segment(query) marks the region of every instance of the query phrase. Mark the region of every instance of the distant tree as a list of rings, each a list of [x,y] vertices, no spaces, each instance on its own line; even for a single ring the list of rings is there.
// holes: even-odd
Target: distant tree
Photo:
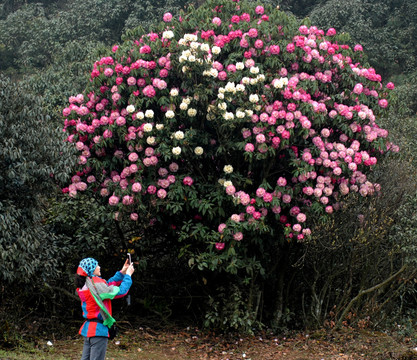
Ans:
[[[74,0],[66,2],[56,2],[53,7],[48,1],[23,4],[11,8],[15,11],[3,10],[4,15],[0,19],[0,70],[4,70],[10,67],[19,68],[45,67],[53,62],[55,53],[59,52],[71,42],[77,42],[91,51],[91,42],[102,43],[109,45],[120,41],[123,31],[139,25],[148,27],[168,9],[175,14],[185,5],[186,1],[148,1],[144,2],[131,0]]]
[[[66,181],[68,172],[72,167],[70,160],[71,151],[63,140],[62,132],[50,125],[50,117],[43,111],[42,98],[30,92],[23,83],[13,82],[0,75],[0,257],[0,278],[4,281],[12,281],[23,282],[36,281],[35,275],[42,277],[52,274],[58,262],[58,255],[61,250],[58,245],[59,240],[45,223],[45,211],[48,206],[48,199],[58,191],[56,181]]]
[[[417,3],[403,0],[396,1],[386,0],[377,2],[370,0],[349,0],[343,1],[329,0],[314,8],[310,14],[311,21],[321,27],[335,27],[337,31],[349,33],[353,40],[363,45],[365,52],[373,55],[370,62],[385,79],[391,75],[416,69],[416,42],[414,34],[417,26]]]
[[[292,13],[299,18],[303,18],[307,16],[314,8],[322,4],[327,0],[283,0],[277,1],[272,1],[281,7],[279,8],[284,11],[288,11]]]

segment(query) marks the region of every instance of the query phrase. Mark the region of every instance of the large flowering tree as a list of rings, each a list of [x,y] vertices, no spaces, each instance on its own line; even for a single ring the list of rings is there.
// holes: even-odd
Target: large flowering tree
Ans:
[[[68,139],[78,149],[79,170],[66,190],[71,197],[80,192],[88,192],[106,202],[117,220],[145,225],[169,225],[174,234],[194,256],[190,263],[197,261],[200,267],[223,267],[233,273],[243,264],[236,260],[243,257],[257,262],[264,248],[282,241],[301,241],[311,234],[310,221],[333,213],[347,194],[355,192],[365,197],[379,190],[379,185],[369,181],[367,175],[388,150],[397,150],[387,139],[388,132],[378,126],[377,119],[386,113],[393,84],[382,85],[381,78],[374,70],[362,64],[363,50],[360,45],[348,46],[348,35],[337,35],[334,29],[323,30],[298,22],[276,8],[229,0],[211,0],[196,10],[192,8],[176,20],[168,13],[153,31],[136,30],[129,33],[125,41],[95,63],[85,93],[70,97],[68,106],[63,111]]]

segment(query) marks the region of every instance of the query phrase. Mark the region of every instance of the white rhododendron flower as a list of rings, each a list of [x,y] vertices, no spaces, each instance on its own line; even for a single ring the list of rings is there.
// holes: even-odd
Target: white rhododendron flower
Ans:
[[[184,132],[180,131],[178,131],[174,133],[174,135],[175,139],[180,140],[184,139]]]
[[[143,130],[145,132],[151,132],[153,128],[153,125],[150,123],[146,123],[145,125],[144,123]]]
[[[232,82],[228,82],[226,85],[225,90],[228,92],[236,93],[234,92],[236,92],[236,88],[234,83]]]
[[[136,114],[136,118],[140,120],[144,119],[145,116],[143,112],[139,111],[141,112],[139,112]]]
[[[217,46],[213,46],[212,49],[212,53],[217,55],[218,54],[221,52],[221,48]]]
[[[236,113],[236,117],[241,119],[245,117],[246,113],[245,115],[245,112],[241,111],[237,111]]]
[[[162,38],[167,39],[171,39],[175,36],[174,35],[173,31],[167,30],[169,31],[164,31],[162,35]]]
[[[135,110],[135,106],[133,105],[129,105],[126,107],[126,111],[129,113],[133,113]]]
[[[224,102],[218,104],[218,108],[221,110],[226,110],[227,108],[227,104]]]
[[[190,48],[194,50],[198,49],[200,45],[198,42],[194,41],[193,40],[190,44]]]
[[[213,77],[217,78],[218,74],[218,70],[217,70],[213,68],[211,69],[210,70],[210,75]]]
[[[165,115],[166,117],[170,119],[174,117],[175,115],[174,111],[170,110],[168,110]]]
[[[181,153],[181,147],[175,147],[172,149],[172,153],[175,155],[180,155]]]
[[[223,169],[224,172],[228,174],[232,173],[233,171],[233,166],[231,165],[225,165]]]
[[[157,142],[156,141],[155,137],[151,136],[147,137],[147,141],[146,139],[148,145],[153,145]]]
[[[191,117],[192,117],[196,116],[197,112],[197,110],[192,108],[190,108],[189,110],[188,108],[187,114]]]
[[[145,117],[148,118],[153,118],[154,116],[154,111],[149,109],[145,111]]]
[[[203,45],[202,43],[200,47],[202,51],[208,52],[210,49],[209,45],[205,43]]]
[[[204,151],[202,147],[199,146],[194,149],[194,153],[199,156],[203,154]]]
[[[193,34],[185,34],[184,37],[185,40],[190,42],[195,41],[197,41],[197,35]]]
[[[226,112],[223,116],[225,120],[233,120],[234,118],[234,114],[230,112]]]
[[[256,103],[259,102],[259,96],[256,94],[251,94],[249,97],[249,101],[252,103]]]

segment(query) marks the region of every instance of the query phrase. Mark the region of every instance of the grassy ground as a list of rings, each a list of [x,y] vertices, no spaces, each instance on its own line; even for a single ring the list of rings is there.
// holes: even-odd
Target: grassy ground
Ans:
[[[225,337],[207,333],[202,333],[197,329],[153,330],[149,328],[133,330],[126,330],[115,339],[109,343],[106,359],[113,360],[125,359],[160,360],[196,360],[200,359],[211,360],[270,360],[274,359],[301,360],[328,360],[332,359],[366,360],[386,360],[390,359],[405,360],[417,359],[417,354],[410,339],[397,339],[384,333],[365,331],[344,330],[337,333],[331,333],[320,331],[309,334],[299,333],[289,337],[276,337],[266,334],[248,337],[229,336]],[[19,347],[9,350],[0,350],[0,360],[26,360],[30,359],[47,360],[71,360],[80,359],[83,344],[83,340],[78,337],[63,340],[39,339],[35,343],[21,342]],[[52,341],[52,345],[47,345],[48,341]]]

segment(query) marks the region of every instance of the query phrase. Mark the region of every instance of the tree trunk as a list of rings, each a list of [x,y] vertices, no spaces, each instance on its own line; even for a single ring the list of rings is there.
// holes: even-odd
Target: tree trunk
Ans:
[[[277,329],[281,322],[284,310],[284,305],[285,301],[284,297],[285,279],[285,275],[287,271],[289,263],[289,246],[287,242],[281,247],[279,249],[279,260],[276,269],[276,288],[274,310],[273,317],[271,323],[272,329]]]

